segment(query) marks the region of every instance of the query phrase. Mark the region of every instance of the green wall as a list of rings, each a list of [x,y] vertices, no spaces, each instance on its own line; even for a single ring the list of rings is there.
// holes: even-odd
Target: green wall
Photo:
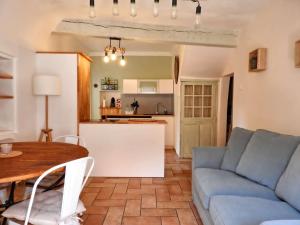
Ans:
[[[119,89],[122,90],[122,80],[125,79],[172,79],[173,57],[169,56],[130,56],[126,57],[127,64],[123,67],[119,65],[118,61],[107,63],[107,64],[103,62],[103,57],[99,56],[95,57],[92,57],[93,61],[91,68],[91,86],[92,90],[91,94],[92,110],[92,119],[99,119],[99,110],[98,108],[100,103],[100,81],[105,77],[109,77],[113,79],[118,79],[119,85]],[[98,84],[99,86],[98,88],[94,88],[92,84]]]
[[[172,77],[172,57],[168,56],[128,56],[126,58],[127,62],[126,66],[123,67],[118,64],[118,61],[112,62],[105,64],[103,61],[103,57],[92,57],[93,63],[91,68],[92,73],[92,77],[103,77],[105,76],[122,79],[164,79],[162,78],[168,79]]]

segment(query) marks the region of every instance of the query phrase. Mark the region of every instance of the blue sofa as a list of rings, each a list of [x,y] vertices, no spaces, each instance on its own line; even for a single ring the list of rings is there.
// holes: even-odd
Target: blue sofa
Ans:
[[[300,225],[300,137],[285,135],[263,130],[252,131],[240,128],[234,128],[227,146],[223,148],[211,147],[201,147],[193,149],[192,172],[192,187],[193,201],[202,219],[204,225]]]

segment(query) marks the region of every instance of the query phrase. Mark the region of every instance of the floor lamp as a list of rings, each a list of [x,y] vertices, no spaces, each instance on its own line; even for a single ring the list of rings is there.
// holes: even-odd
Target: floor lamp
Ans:
[[[34,95],[41,96],[45,96],[45,129],[42,129],[39,137],[39,141],[42,142],[45,136],[47,142],[51,142],[52,140],[52,129],[49,128],[48,123],[48,118],[49,114],[48,109],[48,96],[55,96],[60,95],[61,91],[61,86],[59,78],[57,76],[49,75],[39,75],[34,77],[33,82],[33,91]]]

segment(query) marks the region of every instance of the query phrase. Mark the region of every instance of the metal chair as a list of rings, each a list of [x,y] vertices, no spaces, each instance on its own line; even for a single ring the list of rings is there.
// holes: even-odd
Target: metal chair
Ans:
[[[63,184],[64,177],[64,173],[62,172],[60,173],[58,173],[48,176],[48,178],[43,180],[39,186],[39,191],[46,191],[51,190],[60,186]],[[62,135],[64,136],[59,136],[53,139],[53,142],[61,142],[66,143],[83,146],[84,147],[86,147],[85,141],[82,137],[74,135]],[[27,195],[27,194],[31,192],[31,188],[35,182],[34,178],[33,180],[29,180],[26,182],[26,186],[28,186],[25,191],[25,199]]]
[[[34,185],[30,199],[14,205],[7,209],[2,215],[3,216],[8,219],[8,225],[19,224],[29,225],[28,223],[38,225],[48,224],[69,225],[80,225],[78,216],[85,211],[84,205],[79,199],[80,194],[88,179],[94,166],[94,160],[91,156],[75,160],[53,167],[42,174],[37,180]],[[42,193],[36,194],[37,188],[40,182],[48,175],[65,167],[65,179],[63,191],[58,191],[54,190]],[[90,165],[88,170],[88,164]]]
[[[66,143],[78,145],[85,147],[86,147],[86,145],[85,141],[82,137],[74,135],[62,135],[64,136],[59,136],[54,139],[53,142],[60,142],[60,140],[63,140],[64,143]]]

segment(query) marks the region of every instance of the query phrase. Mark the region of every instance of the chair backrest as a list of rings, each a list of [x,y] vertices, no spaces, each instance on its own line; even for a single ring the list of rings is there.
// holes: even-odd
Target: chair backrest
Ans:
[[[86,147],[86,145],[85,141],[82,137],[74,135],[63,135],[65,136],[60,136],[56,137],[53,141],[55,142],[59,142],[61,140],[66,143],[78,145],[80,145],[84,147]]]
[[[27,211],[24,225],[27,225],[29,221],[30,215],[34,200],[37,188],[40,182],[48,175],[53,172],[62,168],[65,168],[65,179],[64,184],[62,204],[61,208],[60,219],[63,220],[68,217],[76,213],[78,203],[80,194],[87,181],[88,177],[89,177],[94,166],[94,159],[91,157],[85,157],[55,166],[43,173],[36,181],[33,187],[32,192]],[[89,168],[87,171],[87,166],[89,163]]]

